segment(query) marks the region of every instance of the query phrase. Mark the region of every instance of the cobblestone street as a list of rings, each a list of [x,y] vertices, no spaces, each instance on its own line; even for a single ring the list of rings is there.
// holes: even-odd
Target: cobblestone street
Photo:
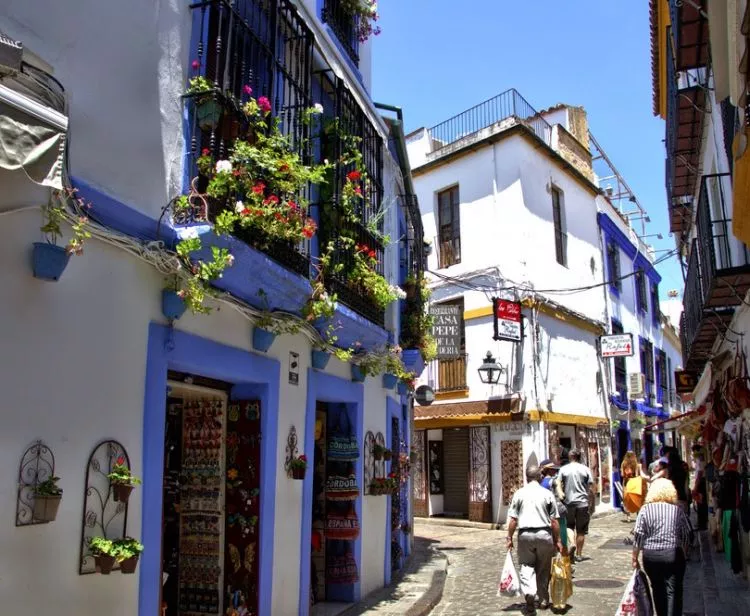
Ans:
[[[448,556],[448,573],[442,599],[431,613],[436,616],[461,616],[509,614],[520,614],[522,605],[519,599],[497,598],[496,591],[500,568],[505,557],[505,530],[488,530],[440,525],[428,522],[417,522],[416,534],[433,542],[433,546]],[[585,561],[574,565],[574,594],[570,599],[567,614],[574,615],[599,616],[614,614],[619,600],[631,573],[630,562],[631,548],[623,543],[633,525],[624,523],[621,515],[610,515],[593,521],[584,551]],[[693,609],[693,605],[702,603],[700,595],[692,596],[686,591],[685,616],[702,613],[702,607]],[[696,586],[688,576],[686,587]],[[689,575],[700,575],[695,571],[690,570]]]

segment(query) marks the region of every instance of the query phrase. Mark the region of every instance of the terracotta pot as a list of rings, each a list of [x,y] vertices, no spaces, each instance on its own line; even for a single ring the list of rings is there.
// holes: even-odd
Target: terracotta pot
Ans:
[[[47,496],[35,495],[34,499],[33,518],[38,521],[48,522],[55,521],[62,496],[61,495],[53,496]]]
[[[112,484],[114,500],[124,503],[128,501],[130,495],[134,488],[134,486],[125,484],[120,484],[116,483]]]
[[[392,452],[390,451],[385,451],[383,454],[383,459],[387,461],[390,461],[392,458]]]
[[[297,467],[291,469],[292,478],[295,480],[304,480],[306,471],[306,468],[301,468]]]
[[[104,575],[109,575],[113,568],[115,564],[116,560],[114,556],[104,555],[98,555],[94,557],[96,570],[100,573]]]
[[[139,560],[139,555],[135,555],[120,562],[120,569],[121,573],[126,574],[134,574]]]

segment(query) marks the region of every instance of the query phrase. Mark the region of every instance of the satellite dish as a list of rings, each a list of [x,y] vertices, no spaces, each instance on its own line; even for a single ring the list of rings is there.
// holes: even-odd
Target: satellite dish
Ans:
[[[415,394],[415,401],[421,406],[429,406],[434,402],[435,398],[435,394],[432,388],[426,385],[422,385],[416,389]]]

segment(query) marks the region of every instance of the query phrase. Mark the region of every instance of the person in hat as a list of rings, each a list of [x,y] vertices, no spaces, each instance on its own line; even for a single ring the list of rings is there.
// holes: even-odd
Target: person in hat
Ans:
[[[558,520],[560,527],[560,537],[566,554],[568,548],[567,525],[567,510],[564,501],[564,494],[562,490],[561,485],[557,477],[560,467],[554,463],[552,459],[545,459],[540,464],[542,479],[541,485],[552,492],[555,499],[558,515]]]
[[[589,499],[589,492],[593,483],[593,478],[589,468],[580,463],[580,452],[572,449],[569,453],[570,463],[560,469],[559,476],[564,494],[567,511],[567,526],[575,532],[575,545],[570,549],[572,563],[577,558],[581,561],[585,538],[588,533],[590,520]]]

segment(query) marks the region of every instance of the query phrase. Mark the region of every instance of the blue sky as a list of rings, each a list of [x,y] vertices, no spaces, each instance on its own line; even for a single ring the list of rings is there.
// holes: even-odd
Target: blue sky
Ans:
[[[382,32],[374,41],[373,96],[376,101],[403,107],[407,131],[438,123],[513,86],[538,110],[562,102],[586,107],[590,129],[652,218],[646,233],[662,232],[664,239],[648,238],[657,250],[674,248],[674,240],[669,236],[664,183],[664,121],[653,116],[648,0],[415,0],[379,0]],[[663,298],[670,288],[682,291],[683,283],[677,259],[673,257],[658,267],[663,279],[660,289]]]

